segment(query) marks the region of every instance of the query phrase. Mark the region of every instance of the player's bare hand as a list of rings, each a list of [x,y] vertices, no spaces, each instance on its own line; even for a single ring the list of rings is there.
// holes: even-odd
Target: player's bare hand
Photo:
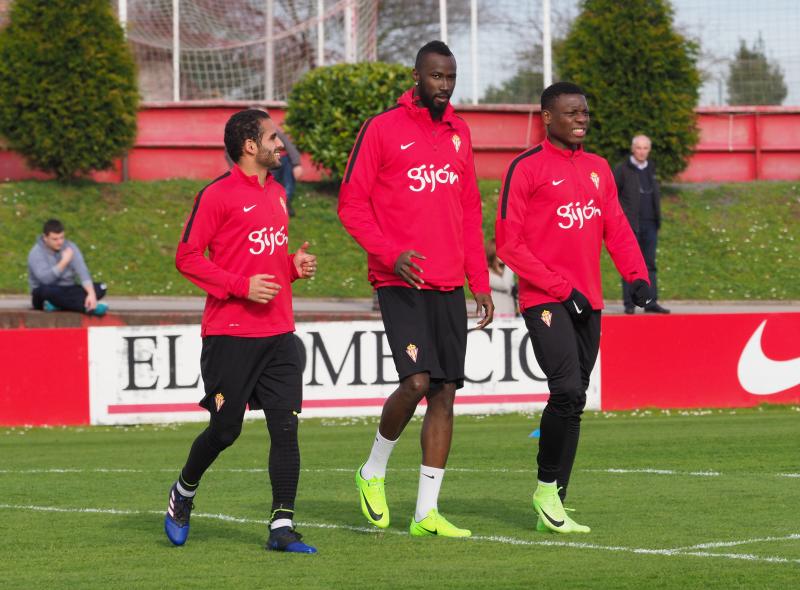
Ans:
[[[480,316],[482,312],[482,317],[476,325],[477,329],[481,329],[489,325],[493,321],[494,305],[490,294],[486,293],[478,293],[474,295],[477,306],[476,307],[476,313]]]
[[[426,260],[425,256],[413,250],[409,250],[402,253],[395,262],[394,269],[395,273],[411,286],[420,290],[420,284],[424,284],[424,280],[416,273],[422,273],[423,269],[410,259],[415,258],[422,260]]]
[[[297,271],[300,278],[310,278],[315,276],[317,265],[317,257],[314,255],[307,252],[309,246],[309,242],[305,241],[297,251],[294,258],[294,263]]]
[[[259,303],[267,303],[273,299],[279,292],[281,288],[280,284],[272,282],[268,280],[274,278],[274,275],[266,274],[257,274],[250,277],[249,284],[249,292],[247,298],[252,301]]]

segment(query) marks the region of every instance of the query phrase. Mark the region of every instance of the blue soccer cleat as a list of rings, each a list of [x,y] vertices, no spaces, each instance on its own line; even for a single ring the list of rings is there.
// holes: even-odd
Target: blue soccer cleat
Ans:
[[[169,496],[169,503],[167,512],[165,516],[164,526],[166,534],[169,539],[174,545],[181,546],[186,542],[189,534],[189,524],[191,512],[193,505],[193,499],[182,495],[177,491],[177,483],[172,486]]]
[[[280,527],[270,530],[269,538],[266,544],[266,549],[276,551],[281,551],[291,553],[299,553],[312,554],[317,553],[317,549],[314,547],[302,542],[302,535],[293,528],[288,527]]]
[[[104,303],[98,303],[94,309],[87,311],[87,315],[90,315],[98,317],[102,317],[106,314],[108,309],[108,305]]]

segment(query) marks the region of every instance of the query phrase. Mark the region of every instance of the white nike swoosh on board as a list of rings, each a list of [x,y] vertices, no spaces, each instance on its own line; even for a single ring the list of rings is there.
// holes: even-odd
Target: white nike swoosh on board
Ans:
[[[248,212],[257,206],[255,205],[253,205],[249,207],[243,207],[243,210],[244,212]]]
[[[772,395],[792,388],[800,384],[800,357],[794,359],[779,361],[770,359],[764,354],[761,344],[761,339],[767,320],[764,320],[749,339],[742,352],[738,364],[737,372],[740,385],[748,392],[755,395]]]
[[[400,147],[401,150],[405,150],[412,146],[415,142],[416,141],[413,141],[407,144],[401,144]]]
[[[562,183],[563,183],[565,179],[562,179],[558,181],[553,180],[552,183],[553,186],[557,186]]]

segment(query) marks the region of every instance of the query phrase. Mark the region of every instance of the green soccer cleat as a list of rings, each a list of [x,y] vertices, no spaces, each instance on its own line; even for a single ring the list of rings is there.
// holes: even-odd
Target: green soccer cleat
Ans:
[[[536,532],[542,532],[549,533],[554,532],[544,524],[542,517],[537,515],[536,529],[535,527]],[[564,507],[565,512],[574,512],[575,510],[574,508],[570,508]],[[581,526],[576,523],[572,521],[573,524],[577,526]],[[568,514],[567,518],[571,520]]]
[[[361,475],[361,468],[363,465],[357,469],[355,476],[355,483],[359,493],[362,512],[369,522],[379,528],[384,529],[388,527],[390,523],[390,518],[388,506],[386,502],[384,483],[384,478],[373,477],[368,480],[364,479]]]
[[[591,530],[588,526],[582,525],[574,521],[567,515],[555,486],[543,486],[539,485],[533,495],[533,506],[539,517],[537,524],[537,530],[539,530],[540,523],[548,530],[560,533],[587,533]]]
[[[452,537],[471,537],[471,531],[467,529],[462,529],[455,526],[444,518],[436,509],[431,509],[423,520],[418,522],[412,517],[409,531],[412,536],[421,537],[429,536]]]

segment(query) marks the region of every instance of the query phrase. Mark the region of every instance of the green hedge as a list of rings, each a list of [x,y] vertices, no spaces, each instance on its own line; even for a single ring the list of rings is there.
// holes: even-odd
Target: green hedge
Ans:
[[[136,135],[138,98],[134,61],[125,41],[123,32],[107,0],[17,0],[12,5],[9,24],[0,34],[0,134],[8,140],[10,148],[24,155],[32,166],[54,174],[60,178],[68,178],[95,170],[107,169],[132,146]]]
[[[411,69],[402,65],[373,62],[371,63],[345,64],[317,68],[308,72],[293,88],[289,96],[286,128],[300,150],[309,153],[316,165],[328,169],[333,179],[342,179],[349,155],[361,126],[366,119],[389,108],[403,92],[412,87]]]

